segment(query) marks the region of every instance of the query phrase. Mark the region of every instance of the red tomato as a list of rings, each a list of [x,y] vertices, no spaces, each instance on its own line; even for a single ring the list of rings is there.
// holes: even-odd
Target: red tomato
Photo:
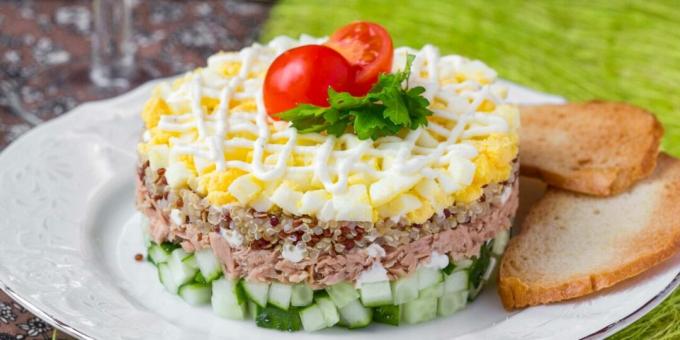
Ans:
[[[291,109],[301,103],[306,103],[321,106],[328,106],[328,88],[330,87],[339,92],[348,92],[353,83],[354,70],[348,61],[338,52],[328,47],[320,45],[307,45],[288,50],[275,59],[267,72],[264,83],[264,101],[267,111],[270,115]]]
[[[393,55],[393,44],[390,36],[386,29],[379,25],[374,23],[360,21],[349,24],[335,31],[326,44],[342,54],[350,63],[356,67],[357,71],[355,78],[355,84],[350,91],[353,95],[358,96],[365,95],[377,80],[380,73],[386,73],[391,71]]]

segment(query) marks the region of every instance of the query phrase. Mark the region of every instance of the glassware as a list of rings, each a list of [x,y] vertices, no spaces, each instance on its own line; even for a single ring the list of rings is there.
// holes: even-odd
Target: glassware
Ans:
[[[132,40],[132,18],[131,14],[132,0],[93,0],[93,19],[94,23],[92,41],[90,78],[95,85],[105,88],[129,88],[131,83],[130,79],[134,73],[134,64],[135,46]]]

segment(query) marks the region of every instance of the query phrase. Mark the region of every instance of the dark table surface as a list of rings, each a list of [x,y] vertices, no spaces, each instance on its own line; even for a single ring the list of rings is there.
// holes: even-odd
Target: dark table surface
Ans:
[[[63,114],[82,102],[115,96],[131,89],[104,89],[96,87],[89,81],[90,39],[92,25],[91,0],[70,0],[16,1],[0,0],[0,150],[34,126]],[[151,79],[178,74],[203,64],[208,56],[220,50],[235,50],[251,43],[257,38],[261,25],[267,17],[270,5],[268,1],[145,1],[135,1],[133,10],[134,42],[137,47],[136,62],[139,72],[132,87]],[[54,332],[52,328],[0,291],[0,340],[19,339],[52,339]],[[66,338],[62,333],[57,338]]]

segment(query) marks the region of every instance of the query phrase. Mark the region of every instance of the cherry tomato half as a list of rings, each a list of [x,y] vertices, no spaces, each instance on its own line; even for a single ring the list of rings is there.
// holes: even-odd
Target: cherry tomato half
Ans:
[[[328,106],[328,88],[330,87],[339,92],[348,92],[353,83],[354,71],[349,62],[338,52],[326,46],[318,45],[307,45],[288,50],[276,58],[268,69],[264,83],[263,91],[265,108],[270,115],[291,109],[301,103],[306,103],[321,106]]]
[[[365,95],[377,80],[380,73],[386,73],[391,71],[393,55],[393,44],[390,36],[386,29],[379,25],[374,23],[360,21],[349,24],[335,31],[331,36],[325,45],[334,49],[344,56],[357,70],[355,78],[355,83],[350,91],[353,95],[358,96]]]

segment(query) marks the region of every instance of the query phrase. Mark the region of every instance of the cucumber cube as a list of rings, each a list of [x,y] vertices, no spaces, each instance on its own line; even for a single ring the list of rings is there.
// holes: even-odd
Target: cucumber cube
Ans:
[[[208,283],[205,279],[205,278],[199,270],[195,276],[194,275],[193,283]]]
[[[351,329],[360,328],[368,326],[371,322],[373,313],[372,309],[364,307],[359,300],[360,299],[356,299],[346,304],[343,308],[339,308],[340,319],[339,323],[342,325]]]
[[[180,248],[173,250],[168,261],[168,266],[171,272],[173,277],[176,284],[180,286],[193,280],[193,279],[198,271],[196,267],[191,266],[190,263],[185,262],[184,260],[192,256],[189,255]]]
[[[306,306],[310,305],[313,301],[314,293],[312,289],[308,286],[304,284],[297,284],[292,287],[291,305],[300,307],[301,306]]]
[[[172,253],[175,249],[181,248],[182,247],[178,244],[173,243],[169,242],[164,242],[159,245],[164,251],[168,253]],[[185,253],[185,257],[189,255]]]
[[[294,309],[288,311],[280,309],[270,305],[260,310],[256,318],[256,326],[263,328],[274,329],[282,331],[287,331],[291,332],[301,330],[302,325],[298,311]]]
[[[493,273],[496,266],[497,261],[496,258],[493,257],[489,259],[489,262],[485,272],[484,273],[482,277],[484,281],[488,281]]]
[[[154,243],[152,243],[148,248],[147,252],[149,260],[154,264],[158,265],[162,263],[166,263],[170,257],[171,252],[166,251],[160,246]]]
[[[226,278],[223,278],[212,281],[212,296],[211,300],[213,309],[216,314],[222,317],[241,320],[245,319],[247,312],[247,299],[238,280],[231,280]]]
[[[460,292],[448,293],[438,299],[438,315],[443,316],[447,316],[451,315],[465,307],[467,303],[468,295],[468,291],[458,291]]]
[[[268,283],[256,282],[252,282],[242,281],[242,285],[245,293],[248,298],[255,303],[261,307],[265,307],[267,303],[268,299],[269,288],[270,288]]]
[[[464,270],[470,267],[471,267],[474,262],[472,259],[465,259],[455,262],[455,267],[454,271],[459,271]]]
[[[429,297],[433,297],[438,298],[444,295],[444,282],[441,282],[421,290],[419,294],[419,298]]]
[[[210,248],[196,251],[194,256],[199,269],[206,280],[206,282],[210,282],[222,275],[222,267],[219,261]]]
[[[206,304],[210,303],[211,299],[211,294],[212,290],[210,285],[205,283],[191,283],[183,286],[179,288],[179,295],[189,304],[195,306]]]
[[[263,308],[251,300],[249,300],[247,304],[248,304],[248,310],[249,316],[253,319],[251,320],[255,320],[257,316],[260,312],[262,309]]]
[[[391,282],[391,286],[393,294],[393,302],[396,306],[416,299],[418,298],[419,292],[418,275],[414,274],[406,277],[401,278],[395,281]]]
[[[320,307],[327,325],[327,327],[331,327],[339,322],[339,313],[335,305],[329,297],[325,296],[321,296],[316,299],[316,304]]]
[[[438,283],[443,281],[443,275],[441,271],[435,268],[422,268],[417,271],[418,279],[418,285],[420,290],[430,287]]]
[[[168,264],[164,263],[160,263],[158,266],[159,278],[161,282],[164,286],[168,292],[175,294],[179,293],[178,292],[179,285],[176,283]]]
[[[310,332],[319,330],[328,327],[321,308],[317,304],[313,304],[299,311],[300,317],[304,330]]]
[[[392,298],[391,286],[389,281],[380,281],[382,282],[363,283],[360,288],[361,296],[361,300],[364,306],[369,307],[373,307],[392,304],[393,296]]]
[[[402,306],[403,308],[403,321],[409,324],[413,324],[428,321],[434,319],[437,315],[437,305],[438,299],[433,297],[426,297],[424,298],[420,298],[410,302],[406,303]]]
[[[442,269],[442,272],[446,275],[448,275],[455,271],[456,267],[454,263],[450,262],[446,267]]]
[[[374,321],[395,326],[399,326],[401,318],[401,306],[397,305],[387,305],[374,308],[373,319]]]
[[[468,289],[469,276],[467,271],[456,271],[446,276],[444,284],[444,293],[450,293],[459,292]]]
[[[351,302],[358,299],[360,295],[354,287],[348,283],[342,282],[326,288],[326,290],[331,299],[338,308],[340,309],[344,307]]]
[[[194,269],[199,269],[195,256],[193,254],[186,257],[182,260],[183,263]]]
[[[492,251],[492,253],[499,256],[502,255],[505,249],[510,237],[510,233],[508,229],[496,235],[496,237],[493,242]]]
[[[283,310],[288,310],[290,306],[290,302],[292,293],[292,287],[293,286],[276,282],[273,282],[269,289],[269,294],[268,299],[269,303]]]

